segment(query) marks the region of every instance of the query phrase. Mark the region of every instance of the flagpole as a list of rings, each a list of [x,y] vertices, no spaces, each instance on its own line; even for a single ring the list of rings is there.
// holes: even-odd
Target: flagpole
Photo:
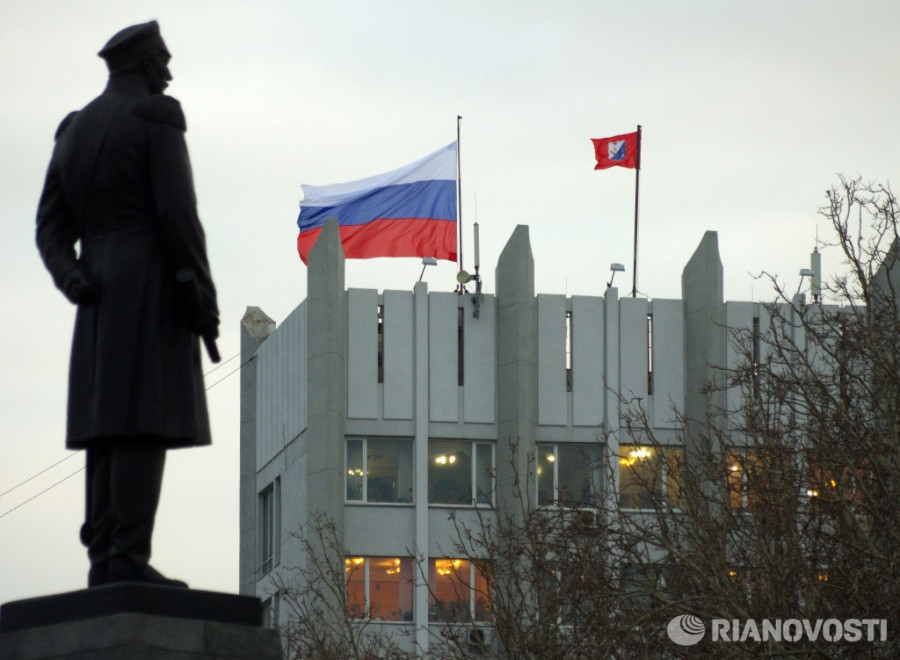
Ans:
[[[641,125],[637,125],[637,132],[636,173],[634,224],[633,272],[633,284],[632,297],[636,297],[637,291],[637,269],[638,247],[638,220],[639,198],[639,179],[641,159]]]
[[[460,141],[460,125],[462,117],[458,115],[457,118],[457,181],[458,203],[457,211],[458,231],[458,266],[459,271],[463,271],[463,236],[462,213],[462,191]],[[460,285],[460,293],[463,289],[463,285]]]

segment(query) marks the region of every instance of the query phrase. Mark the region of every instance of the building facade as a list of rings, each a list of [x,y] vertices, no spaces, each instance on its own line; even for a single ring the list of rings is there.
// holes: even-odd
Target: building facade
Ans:
[[[279,327],[260,310],[251,307],[242,321],[240,590],[269,602],[272,620],[285,618],[276,587],[307,561],[297,532],[307,533],[322,515],[333,522],[346,554],[348,615],[370,618],[408,649],[428,649],[450,621],[475,621],[490,642],[490,607],[478,566],[456,555],[457,525],[504,512],[515,503],[514,476],[532,471],[534,488],[527,496],[539,505],[590,508],[597,498],[617,496],[620,507],[642,509],[641,471],[658,471],[661,489],[678,487],[665,473],[674,458],[687,451],[678,420],[704,420],[709,406],[707,384],[721,377],[715,366],[735,363],[724,328],[758,325],[761,306],[747,302],[724,303],[716,234],[708,231],[682,274],[683,300],[620,297],[612,286],[596,297],[536,294],[528,227],[517,227],[497,262],[495,293],[476,302],[471,294],[432,292],[421,282],[410,292],[344,288],[344,264],[336,225],[328,225],[309,256],[308,296]],[[645,415],[659,444],[647,447],[621,432],[635,408]],[[727,409],[739,393],[722,389],[718,406]],[[610,476],[616,493],[603,492]]]

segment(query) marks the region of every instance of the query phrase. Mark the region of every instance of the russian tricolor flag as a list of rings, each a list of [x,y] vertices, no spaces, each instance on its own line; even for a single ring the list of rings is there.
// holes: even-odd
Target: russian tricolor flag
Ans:
[[[387,173],[352,182],[322,186],[302,185],[303,199],[300,204],[298,250],[304,264],[326,220],[333,217],[338,219],[345,258],[402,257],[430,257],[453,261],[457,260],[457,143],[455,142],[416,162]]]

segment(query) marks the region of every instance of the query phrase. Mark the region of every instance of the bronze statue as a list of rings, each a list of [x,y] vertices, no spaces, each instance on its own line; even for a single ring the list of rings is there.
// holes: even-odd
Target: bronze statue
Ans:
[[[193,182],[185,139],[186,121],[178,101],[162,94],[170,81],[169,54],[155,20],[118,31],[99,53],[109,68],[109,81],[103,93],[78,112],[70,113],[60,124],[38,209],[36,238],[39,252],[57,287],[78,307],[71,353],[66,443],[68,448],[87,450],[87,512],[81,535],[91,563],[88,581],[90,587],[116,582],[137,581],[187,587],[185,583],[164,577],[149,565],[152,535],[167,449],[211,443],[198,338],[203,338],[214,362],[219,320],[215,289],[210,273],[203,230],[197,214]]]

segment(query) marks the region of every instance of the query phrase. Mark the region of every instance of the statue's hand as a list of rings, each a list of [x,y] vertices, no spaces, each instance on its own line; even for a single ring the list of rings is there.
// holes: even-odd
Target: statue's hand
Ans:
[[[207,313],[199,320],[195,329],[198,335],[212,339],[217,339],[219,336],[219,326],[220,322],[217,314]]]
[[[79,305],[91,302],[96,296],[98,292],[98,288],[96,284],[92,282],[90,278],[83,268],[81,264],[76,264],[68,274],[66,278],[65,286],[63,291],[67,298],[74,304]]]
[[[203,342],[206,348],[208,355],[212,363],[219,363],[221,359],[215,340],[219,337],[219,319],[217,314],[210,313],[205,316],[204,320],[199,323],[197,331]]]

